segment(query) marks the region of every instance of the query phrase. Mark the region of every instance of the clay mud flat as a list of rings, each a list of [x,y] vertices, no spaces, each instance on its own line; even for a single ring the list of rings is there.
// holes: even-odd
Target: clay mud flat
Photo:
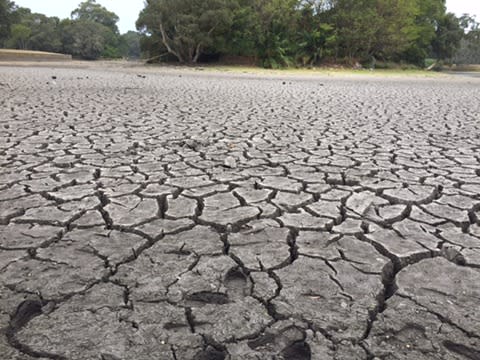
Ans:
[[[410,359],[479,360],[480,352],[480,79],[467,77],[413,78],[276,77],[156,69],[16,67],[2,66],[0,70],[0,359],[142,359],[189,360],[224,359],[335,360]]]

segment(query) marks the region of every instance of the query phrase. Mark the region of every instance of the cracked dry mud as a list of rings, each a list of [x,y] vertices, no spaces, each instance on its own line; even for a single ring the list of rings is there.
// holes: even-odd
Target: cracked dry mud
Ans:
[[[479,360],[480,352],[480,81],[473,79],[289,79],[144,70],[145,78],[128,69],[66,69],[1,67],[0,72],[0,358],[5,359],[243,359],[324,360],[377,359],[432,359]]]

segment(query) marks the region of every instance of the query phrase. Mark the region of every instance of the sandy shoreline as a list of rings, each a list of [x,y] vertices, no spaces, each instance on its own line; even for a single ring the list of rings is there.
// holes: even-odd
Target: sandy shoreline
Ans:
[[[104,71],[117,71],[134,73],[159,74],[173,74],[180,75],[184,74],[206,76],[227,76],[251,78],[280,78],[306,80],[311,79],[344,79],[405,81],[403,80],[417,81],[422,80],[433,81],[455,81],[459,78],[474,81],[478,78],[478,73],[463,72],[463,77],[455,73],[441,73],[422,71],[390,71],[378,70],[374,71],[362,70],[345,70],[322,68],[310,70],[306,69],[296,69],[272,70],[252,67],[212,65],[184,66],[178,65],[150,65],[140,61],[85,61],[73,60],[71,61],[0,61],[0,67],[11,67],[26,68],[31,67],[59,69],[88,69]]]

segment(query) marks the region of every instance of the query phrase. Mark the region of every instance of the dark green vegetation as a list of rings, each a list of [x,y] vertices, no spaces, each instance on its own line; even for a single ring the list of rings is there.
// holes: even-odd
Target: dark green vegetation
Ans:
[[[27,8],[19,7],[11,0],[0,0],[0,47],[28,50],[36,50],[71,54],[76,57],[86,59],[131,57],[136,58],[140,57],[140,35],[136,32],[131,32],[121,35],[116,24],[119,19],[117,15],[92,0],[83,1],[77,8],[72,11],[70,19],[60,19],[56,17],[48,17],[42,14],[32,12]]]
[[[312,66],[324,63],[336,63],[369,67],[388,67],[393,65],[425,67],[427,57],[446,63],[480,63],[480,24],[467,15],[459,18],[446,11],[445,0],[147,0],[137,22],[138,33],[133,31],[120,35],[116,24],[119,17],[92,0],[83,1],[72,13],[70,19],[51,18],[17,7],[11,0],[0,0],[0,46],[12,48],[61,52],[87,59],[129,57],[139,57],[142,52],[145,57],[155,60],[195,63],[199,61],[214,61],[224,57],[246,59],[265,67]]]
[[[461,39],[460,45],[459,49],[454,56],[454,62],[460,64],[480,64],[480,24],[474,20],[476,19],[466,16],[462,18],[463,23],[462,27],[469,29],[468,33]]]
[[[446,13],[445,0],[146,0],[146,5],[137,23],[137,27],[145,35],[142,46],[151,57],[160,56],[188,63],[223,55],[252,57],[265,67],[277,67],[293,65],[314,65],[322,62],[333,63],[355,64],[360,63],[365,66],[381,66],[391,62],[411,64],[424,67],[426,58],[450,61],[455,56],[465,53],[464,47],[479,54],[479,26],[473,19],[467,17],[457,18],[454,14]]]

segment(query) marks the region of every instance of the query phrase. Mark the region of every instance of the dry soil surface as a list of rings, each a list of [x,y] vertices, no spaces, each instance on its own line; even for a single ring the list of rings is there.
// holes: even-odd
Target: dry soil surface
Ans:
[[[262,359],[305,360],[430,359],[479,360],[480,349],[480,79],[472,77],[410,78],[276,77],[143,68],[2,66],[0,74],[0,359],[92,359],[239,360]]]

